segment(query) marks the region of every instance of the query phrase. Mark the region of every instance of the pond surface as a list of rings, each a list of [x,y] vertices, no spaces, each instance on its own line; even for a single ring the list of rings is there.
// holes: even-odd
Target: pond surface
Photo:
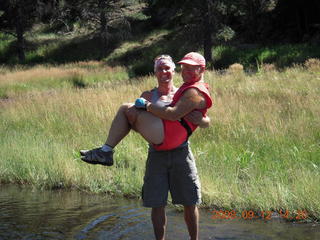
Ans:
[[[40,191],[18,186],[6,185],[0,185],[0,240],[16,240],[21,239],[25,240],[70,239],[82,240],[86,239],[95,240],[101,239],[108,240],[154,240],[150,216],[150,210],[141,206],[140,201],[135,200],[117,199],[102,195],[96,195],[73,191]],[[212,213],[205,210],[200,210],[200,239],[233,240],[282,240],[286,239],[295,240],[320,240],[320,226],[312,223],[290,223],[278,218],[267,220],[258,219],[254,220],[237,219],[237,220],[212,219]],[[167,235],[167,240],[188,240],[188,233],[183,218],[183,214],[172,207],[167,207],[168,218]]]

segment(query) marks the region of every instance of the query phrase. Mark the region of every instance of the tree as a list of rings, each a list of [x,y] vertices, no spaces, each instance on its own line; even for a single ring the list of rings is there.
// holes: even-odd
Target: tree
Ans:
[[[213,62],[212,53],[212,47],[213,43],[212,38],[212,33],[214,32],[213,15],[213,5],[214,1],[212,0],[203,0],[202,3],[202,12],[203,32],[203,46],[204,56],[206,60],[209,64],[209,66],[212,66]]]
[[[295,41],[297,42],[302,41],[306,41],[314,35],[315,36],[320,37],[320,20],[319,16],[320,8],[320,4],[318,0],[280,0],[275,9],[276,15],[273,22],[276,27],[277,32],[282,39],[285,34],[291,41]]]
[[[190,42],[194,41],[193,37],[199,42],[203,49],[205,59],[209,64],[209,66],[212,66],[213,59],[212,58],[212,54],[213,36],[216,30],[215,25],[213,14],[215,10],[214,5],[215,0],[200,0],[196,1],[190,0],[174,0],[170,1],[160,0],[148,0],[147,3],[148,7],[146,13],[150,15],[152,20],[155,25],[176,25],[185,26],[185,28],[188,28],[188,32],[191,33],[188,37]]]
[[[62,22],[68,29],[72,30],[68,23],[72,23],[77,22],[88,30],[92,32],[92,37],[94,36],[99,38],[100,46],[99,45],[100,53],[100,58],[105,57],[110,43],[111,37],[115,37],[119,39],[125,38],[129,36],[131,27],[123,12],[123,9],[126,5],[126,1],[122,0],[65,0],[60,2],[60,9],[59,14],[55,16],[53,21]]]
[[[20,63],[25,62],[25,38],[24,36],[25,32],[31,28],[36,19],[36,4],[34,4],[34,1],[28,0],[0,0],[0,12],[2,13],[0,16],[0,31],[9,34],[13,35],[17,40],[17,46],[16,44],[18,58]]]
[[[106,9],[106,1],[104,0],[99,0],[98,7],[99,5],[100,13],[100,37],[101,43],[100,50],[101,48],[100,54],[100,58],[106,57],[105,56],[105,51],[108,47],[108,36],[107,38],[108,30],[107,26]]]

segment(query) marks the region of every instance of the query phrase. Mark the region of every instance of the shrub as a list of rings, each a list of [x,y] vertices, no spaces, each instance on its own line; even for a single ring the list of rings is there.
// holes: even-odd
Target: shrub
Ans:
[[[242,64],[236,63],[233,64],[228,67],[228,72],[231,73],[236,73],[243,72],[244,68]]]
[[[262,64],[260,67],[262,71],[267,72],[275,71],[276,70],[276,66],[273,64]]]
[[[320,59],[314,58],[310,58],[306,60],[304,64],[304,65],[308,70],[315,71],[320,71]]]

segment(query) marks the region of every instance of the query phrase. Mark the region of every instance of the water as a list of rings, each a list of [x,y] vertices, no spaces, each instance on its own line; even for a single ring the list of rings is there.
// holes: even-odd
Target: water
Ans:
[[[154,239],[150,216],[150,210],[141,206],[140,202],[136,200],[115,199],[104,195],[95,195],[71,191],[40,191],[14,186],[0,185],[0,240],[23,240],[72,239],[81,240],[88,239],[96,240],[100,239],[109,240],[149,240]],[[249,240],[253,239],[262,240],[281,240],[285,239],[296,240],[320,240],[320,226],[312,223],[287,223],[281,219],[261,220],[227,220],[211,219],[212,213],[201,209],[200,214],[200,239],[233,240]],[[182,213],[171,207],[167,207],[168,218],[167,239],[172,240],[188,239],[188,236]]]

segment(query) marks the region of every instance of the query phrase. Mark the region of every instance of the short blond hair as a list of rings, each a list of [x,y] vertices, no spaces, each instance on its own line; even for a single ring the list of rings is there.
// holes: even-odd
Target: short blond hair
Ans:
[[[161,55],[157,56],[154,60],[154,72],[156,72],[158,66],[164,63],[167,63],[174,72],[175,68],[175,64],[172,59],[171,56],[167,55]]]

